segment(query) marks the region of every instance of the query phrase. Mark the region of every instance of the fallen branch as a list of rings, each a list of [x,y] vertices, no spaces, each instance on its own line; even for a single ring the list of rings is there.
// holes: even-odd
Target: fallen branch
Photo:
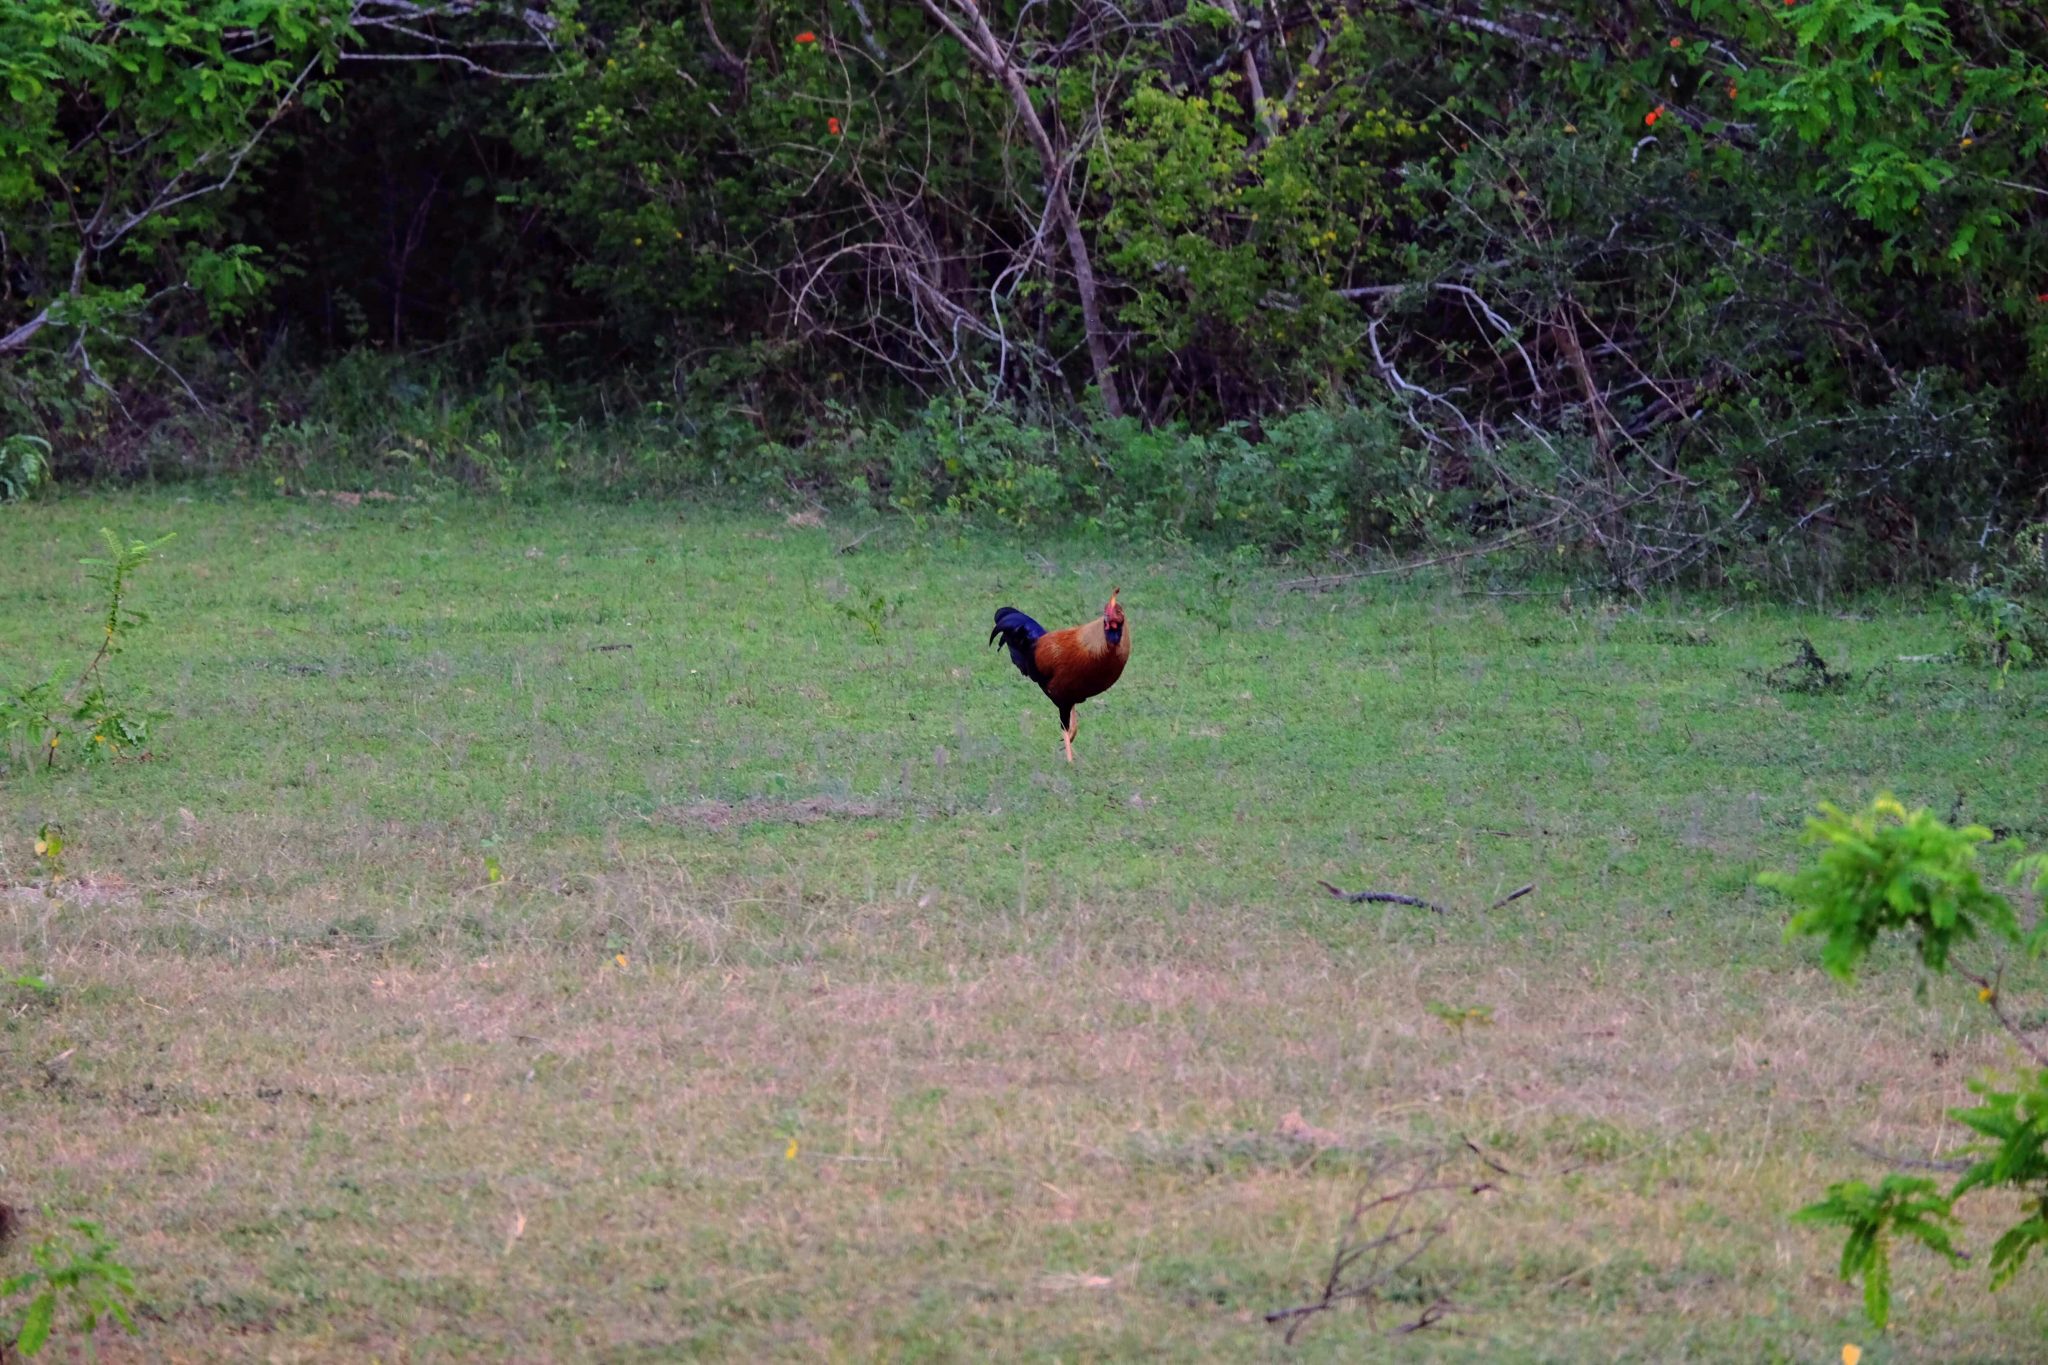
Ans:
[[[1398,893],[1367,890],[1355,892],[1348,892],[1318,878],[1318,882],[1332,897],[1352,903],[1371,903],[1394,904],[1426,909],[1440,915],[1451,913],[1446,907],[1427,900]],[[1538,888],[1534,882],[1519,888],[1485,907],[1481,913],[1491,912],[1534,892]]]
[[[1426,900],[1398,893],[1373,891],[1347,892],[1325,881],[1318,880],[1318,884],[1324,887],[1331,896],[1352,903],[1376,903],[1395,904],[1427,909],[1440,915],[1449,913],[1445,907]]]
[[[1477,1195],[1500,1187],[1488,1180],[1439,1178],[1451,1154],[1445,1152],[1426,1157],[1389,1160],[1379,1164],[1367,1177],[1342,1228],[1328,1270],[1314,1300],[1265,1313],[1266,1323],[1285,1326],[1284,1338],[1290,1345],[1307,1321],[1348,1301],[1360,1304],[1377,1329],[1379,1312],[1404,1284],[1414,1266],[1448,1230],[1451,1218],[1442,1210],[1439,1195]],[[1430,1328],[1454,1309],[1451,1299],[1435,1294],[1425,1307],[1390,1328],[1391,1335],[1405,1335]],[[1409,1169],[1402,1183],[1375,1197],[1371,1189],[1406,1165]]]

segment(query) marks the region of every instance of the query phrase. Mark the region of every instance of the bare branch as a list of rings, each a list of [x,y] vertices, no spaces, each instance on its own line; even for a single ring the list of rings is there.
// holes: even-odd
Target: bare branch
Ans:
[[[1350,287],[1331,291],[1334,296],[1351,300],[1395,296],[1412,289],[1433,290],[1456,294],[1467,299],[1517,351],[1530,378],[1534,394],[1539,397],[1544,394],[1544,387],[1531,357],[1520,341],[1516,330],[1474,290],[1468,286],[1446,281],[1428,283]]]
[[[958,19],[936,0],[920,0],[924,8],[1009,95],[1018,120],[1040,159],[1048,219],[1060,229],[1075,279],[1092,370],[1105,407],[1112,417],[1122,415],[1124,408],[1114,368],[1091,251],[1081,227],[1068,184],[1071,163],[1056,146],[1017,64],[993,31],[977,0],[948,0]]]
[[[1284,1338],[1290,1345],[1309,1320],[1349,1302],[1360,1304],[1377,1327],[1377,1313],[1417,1263],[1450,1228],[1449,1216],[1441,1214],[1440,1196],[1478,1194],[1499,1188],[1491,1179],[1443,1179],[1439,1177],[1451,1154],[1445,1151],[1420,1158],[1389,1158],[1377,1163],[1355,1197],[1315,1299],[1266,1313],[1266,1323],[1286,1326]],[[1404,1336],[1433,1326],[1454,1309],[1450,1300],[1440,1295],[1390,1331]],[[1379,1195],[1371,1194],[1404,1166],[1411,1168],[1407,1178]],[[1462,1144],[1474,1154],[1483,1156],[1469,1142]],[[1505,1169],[1489,1162],[1495,1171],[1506,1175]]]
[[[862,0],[846,0],[855,15],[862,35],[863,45],[877,61],[887,63],[890,59],[888,53],[876,36],[872,22]]]
[[[1534,48],[1554,56],[1570,57],[1576,55],[1570,47],[1536,33],[1526,32],[1498,20],[1418,3],[1411,6],[1418,11],[1458,27],[1462,27],[1523,46]]]
[[[51,308],[46,306],[25,322],[0,338],[0,356],[24,348],[50,321]]]
[[[746,65],[725,43],[719,33],[708,0],[700,0],[699,10],[714,53],[712,64],[733,78],[744,79],[746,72]]]
[[[129,344],[155,363],[172,377],[183,390],[194,405],[203,410],[207,406],[192,386],[179,371],[138,338],[127,337]]]
[[[393,53],[346,52],[338,54],[338,60],[345,63],[430,63],[437,62],[454,64],[474,73],[494,79],[512,81],[536,81],[554,79],[554,72],[511,72],[489,67],[461,53],[435,51],[422,53],[397,52]]]

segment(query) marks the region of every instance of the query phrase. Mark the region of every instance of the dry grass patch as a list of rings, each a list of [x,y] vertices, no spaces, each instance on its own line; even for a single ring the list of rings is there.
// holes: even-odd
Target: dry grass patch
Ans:
[[[677,968],[537,951],[400,961],[369,951],[267,953],[240,962],[83,948],[54,964],[59,1001],[9,1018],[0,1135],[13,1199],[97,1216],[119,1231],[149,1291],[141,1342],[104,1342],[112,1359],[645,1359],[678,1352],[856,1359],[926,1339],[947,1355],[1005,1353],[1024,1341],[1049,1354],[1239,1358],[1275,1350],[1258,1314],[1300,1300],[1317,1279],[1369,1157],[1471,1139],[1515,1176],[1463,1208],[1411,1287],[1453,1299],[1464,1332],[1402,1349],[1455,1358],[1480,1339],[1533,1359],[1564,1340],[1698,1356],[1728,1321],[1761,1319],[1818,1347],[1854,1302],[1832,1279],[1824,1239],[1787,1228],[1786,1214],[1854,1160],[1838,1116],[1869,1115],[1854,1132],[1925,1151],[1970,1070],[1998,1057],[1981,1039],[1942,1039],[1949,1066],[1930,1073],[1928,1030],[1845,1004],[1754,1007],[1746,983],[1636,967],[1621,985],[1493,967],[1468,952],[1401,953],[1363,972],[1336,971],[1306,942],[1254,962],[1131,960],[1103,949],[958,959],[935,978],[900,973],[909,934],[899,925],[868,933],[869,954],[829,964]],[[2035,1311],[1908,1261],[1905,1292],[1922,1298],[1896,1345],[1900,1359],[1983,1348]],[[1423,1004],[1450,989],[1495,1004],[1495,1027],[1453,1034]],[[1345,1355],[1370,1335],[1362,1315],[1340,1314],[1309,1329],[1301,1350]]]
[[[754,798],[738,802],[706,800],[658,809],[653,816],[657,822],[681,828],[719,832],[739,826],[762,824],[808,825],[823,820],[857,820],[881,818],[887,812],[879,803],[821,796],[793,800]]]

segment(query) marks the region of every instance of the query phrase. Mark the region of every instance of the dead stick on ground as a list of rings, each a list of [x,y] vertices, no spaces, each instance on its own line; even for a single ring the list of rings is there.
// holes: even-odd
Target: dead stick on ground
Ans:
[[[1427,909],[1439,915],[1451,913],[1446,907],[1423,899],[1398,893],[1367,890],[1355,892],[1348,892],[1318,878],[1318,883],[1333,897],[1352,903],[1375,903],[1394,904]],[[1484,913],[1500,908],[1535,891],[1537,884],[1531,883],[1517,889],[1486,907]]]
[[[1851,1139],[1849,1145],[1852,1149],[1873,1160],[1898,1169],[1911,1169],[1950,1172],[1960,1172],[1968,1169],[1976,1163],[1968,1159],[1937,1159],[1919,1158],[1890,1153],[1863,1142]]]
[[[1395,904],[1427,909],[1438,914],[1449,913],[1444,907],[1422,899],[1398,893],[1371,891],[1347,892],[1325,881],[1318,880],[1318,884],[1324,887],[1331,896],[1352,903],[1378,903]]]

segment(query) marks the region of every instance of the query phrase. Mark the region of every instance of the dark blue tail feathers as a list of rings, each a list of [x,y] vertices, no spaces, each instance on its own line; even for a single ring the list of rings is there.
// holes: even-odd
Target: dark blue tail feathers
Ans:
[[[1007,646],[1013,663],[1024,676],[1034,682],[1043,682],[1036,668],[1033,644],[1047,632],[1039,623],[1013,607],[1004,606],[995,613],[994,626],[990,636],[991,646],[1000,638]]]

